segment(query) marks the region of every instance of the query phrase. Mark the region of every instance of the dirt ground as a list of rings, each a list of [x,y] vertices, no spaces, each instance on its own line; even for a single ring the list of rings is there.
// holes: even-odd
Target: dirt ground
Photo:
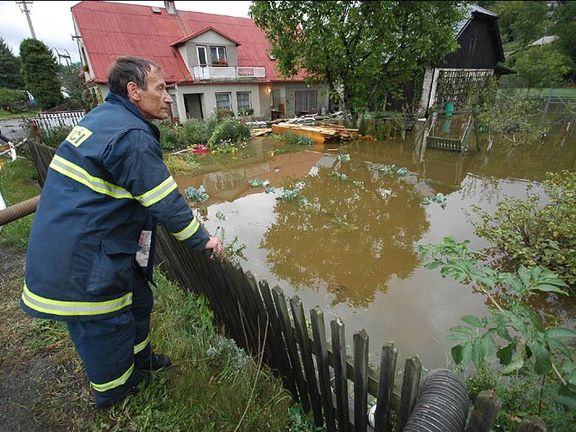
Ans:
[[[62,343],[45,343],[42,326],[50,322],[30,319],[20,310],[19,303],[24,271],[24,255],[23,251],[0,249],[0,432],[32,432],[86,430],[95,419],[95,411],[91,403],[91,396],[78,360],[70,354],[71,350]]]

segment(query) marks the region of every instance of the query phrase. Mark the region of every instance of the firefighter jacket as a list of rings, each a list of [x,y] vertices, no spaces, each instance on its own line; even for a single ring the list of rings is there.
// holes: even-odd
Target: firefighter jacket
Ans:
[[[180,194],[176,184],[162,160],[158,129],[142,117],[136,107],[125,98],[111,93],[104,103],[87,114],[60,145],[51,163],[32,227],[26,259],[26,272],[21,307],[32,316],[63,320],[88,320],[114,316],[123,312],[130,307],[132,299],[131,286],[135,271],[139,271],[136,257],[137,251],[140,265],[146,266],[151,275],[153,250],[146,264],[146,245],[153,243],[155,220],[160,221],[174,237],[195,250],[202,250],[210,237]]]

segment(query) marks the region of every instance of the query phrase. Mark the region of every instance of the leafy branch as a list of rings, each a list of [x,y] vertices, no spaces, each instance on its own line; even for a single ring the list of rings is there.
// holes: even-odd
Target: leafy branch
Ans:
[[[564,289],[568,286],[557,274],[547,269],[537,266],[531,268],[520,265],[516,272],[499,272],[481,263],[478,254],[468,249],[470,241],[458,242],[451,238],[444,238],[440,245],[420,245],[420,253],[431,260],[426,266],[429,270],[439,268],[443,277],[449,276],[461,283],[472,284],[474,288],[486,295],[493,307],[488,317],[480,318],[469,314],[461,319],[465,323],[451,328],[449,338],[457,342],[451,351],[452,357],[457,364],[467,365],[472,363],[479,369],[494,353],[503,367],[502,374],[510,374],[531,366],[536,374],[545,377],[551,372],[561,383],[558,393],[564,403],[576,407],[576,357],[574,351],[564,340],[576,337],[576,331],[567,328],[548,326],[529,305],[527,300],[534,295],[552,293],[560,295],[568,295]]]

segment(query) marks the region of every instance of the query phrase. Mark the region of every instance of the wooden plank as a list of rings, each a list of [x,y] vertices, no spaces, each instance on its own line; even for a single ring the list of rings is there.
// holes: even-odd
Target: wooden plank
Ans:
[[[366,432],[368,423],[367,412],[368,380],[368,351],[369,339],[367,333],[363,329],[353,335],[354,355],[355,376],[354,381],[354,424],[356,432]]]
[[[397,356],[397,350],[391,342],[382,347],[381,353],[379,386],[375,419],[374,431],[379,432],[392,431],[391,416],[391,404],[393,393]]]
[[[398,421],[397,430],[403,430],[405,426],[409,416],[413,409],[417,397],[422,367],[421,363],[418,357],[413,357],[406,360],[405,365],[402,388],[401,393],[400,406],[398,414]]]
[[[296,384],[296,377],[292,366],[290,362],[289,354],[289,349],[283,336],[280,324],[280,318],[276,310],[268,284],[266,280],[259,281],[259,287],[272,328],[272,345],[278,360],[278,367],[286,387],[291,393],[294,401],[300,401],[300,397],[297,390]]]
[[[306,382],[304,380],[303,372],[299,357],[293,330],[288,314],[284,292],[276,285],[272,290],[276,310],[278,314],[281,327],[288,350],[290,361],[292,365],[303,410],[307,413],[310,411],[310,399],[308,393]]]
[[[496,394],[493,390],[484,390],[479,393],[466,428],[466,432],[490,432],[495,421],[498,412],[501,406],[501,404]]]
[[[276,134],[286,135],[287,134],[292,134],[306,137],[311,139],[317,143],[324,143],[326,139],[323,134],[315,131],[311,131],[300,129],[289,128],[282,126],[276,125],[272,125],[272,132]]]
[[[302,303],[299,297],[296,296],[290,299],[290,304],[295,328],[299,343],[300,351],[306,379],[308,391],[310,398],[315,425],[318,427],[324,426],[322,411],[322,406],[318,389],[318,384],[312,354],[312,349],[306,325],[306,321]]]
[[[337,410],[338,432],[349,432],[349,419],[347,369],[345,331],[345,325],[339,317],[331,322],[331,335],[333,355],[333,359],[332,363],[334,370],[334,374]]]
[[[311,322],[314,342],[314,351],[316,355],[320,386],[320,390],[326,428],[328,432],[335,432],[336,428],[334,410],[330,380],[328,353],[326,343],[326,336],[323,311],[317,306],[310,311]]]
[[[244,275],[251,298],[257,311],[257,329],[262,345],[261,350],[264,352],[266,361],[272,369],[276,368],[280,374],[281,366],[277,351],[277,347],[274,341],[274,336],[272,328],[272,324],[267,312],[255,278],[251,272],[247,271]],[[287,387],[285,382],[285,387]]]
[[[263,338],[264,333],[259,331],[259,325],[258,312],[256,304],[257,300],[250,289],[249,284],[240,265],[227,260],[224,262],[231,273],[233,286],[237,299],[242,325],[248,330],[253,354],[258,355],[262,354],[262,348],[265,344]]]

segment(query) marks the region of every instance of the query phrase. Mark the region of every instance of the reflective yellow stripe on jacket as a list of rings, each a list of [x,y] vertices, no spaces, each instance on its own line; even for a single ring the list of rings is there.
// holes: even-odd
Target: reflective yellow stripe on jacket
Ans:
[[[55,155],[49,167],[62,174],[86,186],[96,192],[110,196],[119,199],[133,199],[134,197],[125,189],[119,186],[115,185],[97,177],[92,176],[85,170],[79,166],[57,155]]]
[[[181,241],[185,240],[193,235],[198,229],[200,225],[197,219],[193,218],[189,225],[185,228],[179,232],[171,234],[177,239]]]
[[[129,369],[125,372],[118,378],[114,380],[104,383],[98,384],[91,382],[92,387],[99,392],[104,392],[120,386],[126,383],[130,377],[134,369],[134,364],[132,364]]]
[[[111,183],[103,179],[91,175],[86,170],[58,155],[55,155],[50,165],[51,168],[61,174],[86,186],[95,192],[109,196],[118,199],[134,199],[140,202],[143,206],[148,207],[159,202],[178,187],[172,176],[170,176],[161,183],[143,194],[138,196],[134,196],[128,191],[120,186]],[[198,229],[200,225],[196,218],[193,218],[189,225],[182,230],[176,233],[171,233],[174,237],[181,241],[185,240],[193,235]]]
[[[131,304],[132,302],[132,293],[128,293],[119,298],[105,301],[85,302],[61,301],[46,298],[33,293],[27,288],[26,284],[24,284],[22,300],[28,307],[39,312],[61,316],[87,316],[111,313],[119,310]]]

